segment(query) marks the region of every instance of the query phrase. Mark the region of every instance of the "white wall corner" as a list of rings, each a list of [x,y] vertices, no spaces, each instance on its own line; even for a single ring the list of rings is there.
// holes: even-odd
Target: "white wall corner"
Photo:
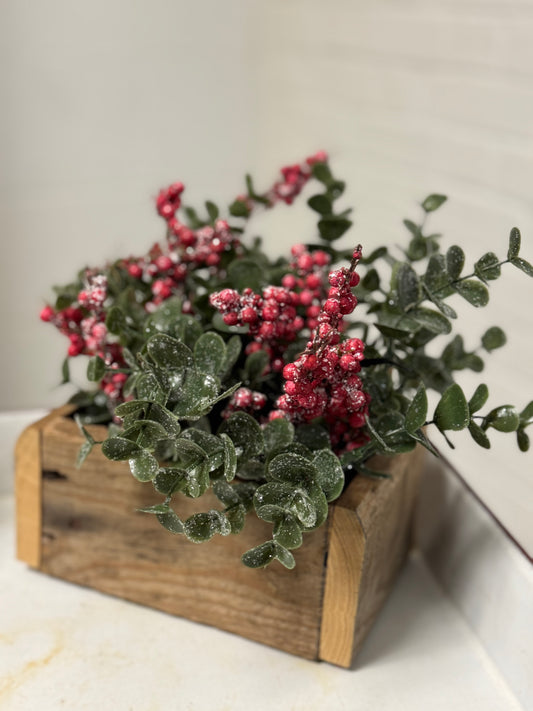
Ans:
[[[428,461],[422,480],[415,530],[416,541],[433,573],[470,625],[518,699],[525,709],[533,710],[533,567],[529,559],[446,462],[436,460]]]

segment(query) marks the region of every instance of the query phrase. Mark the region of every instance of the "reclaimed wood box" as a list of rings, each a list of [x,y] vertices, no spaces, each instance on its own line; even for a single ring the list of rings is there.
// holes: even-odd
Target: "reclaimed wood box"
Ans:
[[[392,474],[390,479],[356,477],[330,509],[327,525],[305,536],[303,546],[296,551],[296,568],[290,572],[276,563],[260,571],[246,568],[239,560],[242,552],[270,537],[268,524],[251,515],[239,536],[217,537],[200,546],[165,531],[154,517],[135,510],[160,501],[151,486],[135,481],[126,462],[109,462],[98,449],[91,454],[81,469],[75,469],[76,456],[82,439],[67,405],[27,428],[20,437],[16,448],[17,557],[44,573],[237,634],[309,659],[322,660],[344,667],[349,667],[387,596],[407,554],[421,460],[420,452],[380,460],[373,465]],[[219,506],[215,498],[181,499],[178,512],[185,518],[196,511]],[[92,428],[96,439],[103,439],[103,428]]]

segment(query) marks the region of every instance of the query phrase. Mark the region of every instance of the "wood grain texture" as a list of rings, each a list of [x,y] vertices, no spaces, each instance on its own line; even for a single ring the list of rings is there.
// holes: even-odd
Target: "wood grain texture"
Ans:
[[[330,524],[304,537],[303,547],[296,552],[297,567],[290,572],[276,563],[264,570],[251,570],[241,565],[240,556],[246,550],[271,537],[270,525],[250,515],[240,536],[216,537],[206,545],[195,545],[182,536],[172,536],[151,516],[136,510],[162,500],[150,485],[141,484],[131,476],[127,463],[110,462],[96,448],[79,471],[75,468],[76,454],[83,440],[73,420],[55,412],[22,435],[18,448],[28,454],[19,460],[31,474],[32,487],[41,479],[42,518],[35,518],[35,499],[21,498],[18,527],[24,540],[27,526],[34,548],[22,558],[46,573],[198,622],[208,624],[309,659],[319,659],[348,667],[387,595],[407,551],[411,516],[416,492],[417,469],[410,455],[375,462],[374,466],[390,472],[393,478],[384,480],[356,477],[336,503],[330,506]],[[214,495],[206,495],[199,500],[180,498],[176,510],[183,519],[198,511],[221,507]],[[97,440],[105,437],[105,427],[92,427],[91,431]],[[31,449],[26,445],[31,435]]]
[[[15,484],[17,529],[16,530],[16,548],[17,558],[36,568],[40,566],[41,558],[42,504],[41,486],[42,478],[41,453],[42,446],[41,441],[42,430],[50,421],[54,421],[72,411],[73,407],[67,405],[58,409],[26,428],[18,438],[15,451]]]
[[[251,515],[239,537],[215,537],[206,545],[195,545],[182,536],[173,536],[161,527],[156,518],[135,510],[162,500],[149,485],[143,485],[132,478],[126,463],[109,462],[100,452],[93,452],[80,470],[74,468],[76,453],[81,441],[74,422],[57,418],[47,426],[43,440],[43,544],[41,569],[50,574],[180,616],[211,625],[310,659],[318,658],[318,650],[326,541],[326,527],[309,536],[299,551],[296,570],[288,571],[276,564],[264,570],[250,570],[242,565],[239,558],[244,551],[270,538],[269,525]],[[182,498],[176,510],[184,519],[196,511],[221,507],[217,499],[207,496],[200,501]]]

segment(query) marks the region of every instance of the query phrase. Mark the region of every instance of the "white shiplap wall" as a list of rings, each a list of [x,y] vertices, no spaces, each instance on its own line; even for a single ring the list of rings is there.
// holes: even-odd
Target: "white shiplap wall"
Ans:
[[[523,230],[523,255],[533,261],[533,2],[508,0],[451,1],[377,0],[371,3],[351,0],[271,0],[256,11],[259,106],[260,168],[266,173],[283,161],[292,161],[320,147],[329,150],[336,173],[349,181],[348,203],[356,206],[356,228],[350,237],[370,250],[381,243],[396,243],[406,239],[402,219],[420,214],[416,203],[431,191],[449,194],[450,202],[432,217],[431,226],[444,233],[443,246],[459,242],[473,261],[489,249],[505,257],[509,229],[516,224]],[[484,329],[498,323],[508,332],[509,346],[491,356],[485,373],[479,376],[463,373],[460,381],[470,394],[481,378],[491,384],[491,402],[497,405],[512,402],[522,407],[533,398],[533,282],[509,265],[501,281],[491,287],[492,303],[483,311],[459,303],[466,348],[475,348]],[[533,454],[519,454],[511,436],[492,434],[493,448],[489,453],[470,443],[467,433],[454,437],[457,448],[449,457],[476,492],[529,552],[533,555]],[[273,250],[290,239],[306,239],[295,211],[270,219],[268,241]]]

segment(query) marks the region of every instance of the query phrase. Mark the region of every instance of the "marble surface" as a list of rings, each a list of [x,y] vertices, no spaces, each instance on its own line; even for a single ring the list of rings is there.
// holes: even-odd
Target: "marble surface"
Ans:
[[[411,557],[352,670],[344,670],[322,663],[312,663],[213,629],[87,590],[37,573],[14,559],[13,497],[0,497],[0,710],[5,711],[54,711],[58,709],[155,710],[162,709],[235,711],[239,709],[340,710],[442,711],[478,708],[487,711],[514,711],[521,708],[473,633],[433,579],[419,556]]]

